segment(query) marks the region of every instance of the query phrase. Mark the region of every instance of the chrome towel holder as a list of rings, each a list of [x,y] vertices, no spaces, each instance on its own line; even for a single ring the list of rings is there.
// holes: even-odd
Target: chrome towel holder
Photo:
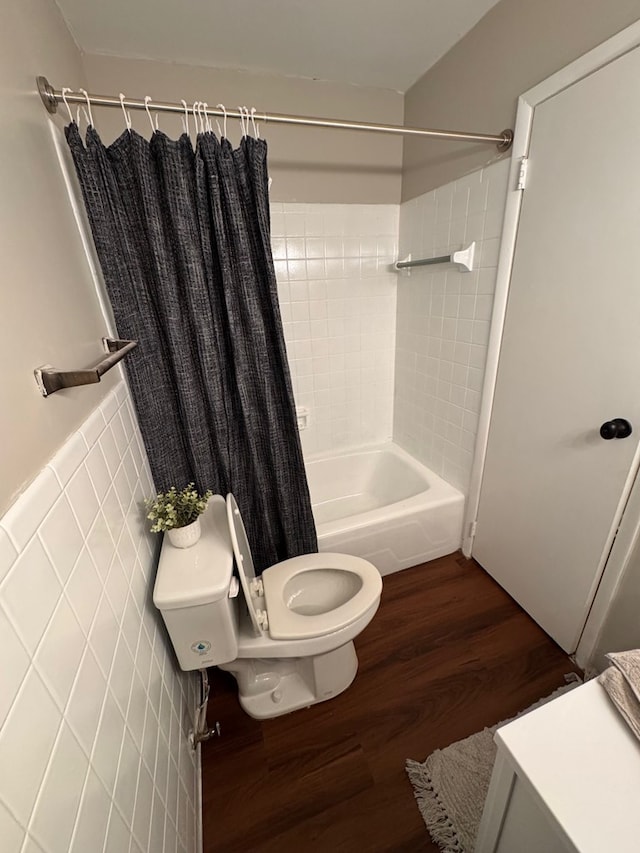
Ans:
[[[475,242],[473,242],[465,248],[447,255],[424,259],[419,259],[413,260],[410,255],[401,261],[396,262],[393,266],[394,271],[418,266],[424,266],[445,263],[452,263],[460,265],[462,272],[469,272],[474,269]]]
[[[98,383],[103,375],[122,359],[138,345],[138,340],[122,340],[103,337],[102,341],[105,349],[109,354],[92,368],[63,371],[55,368],[50,365],[44,365],[34,370],[36,382],[43,396],[46,397],[65,388]]]

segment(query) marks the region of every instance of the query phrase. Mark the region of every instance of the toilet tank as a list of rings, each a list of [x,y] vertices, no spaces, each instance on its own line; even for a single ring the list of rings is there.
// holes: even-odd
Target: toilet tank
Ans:
[[[237,579],[233,577],[233,555],[227,521],[225,500],[217,494],[211,498],[207,508],[201,517],[201,538],[193,546],[183,549],[172,546],[166,536],[163,541],[153,595],[154,604],[160,610],[174,648],[180,667],[184,670],[193,670],[234,660],[237,656],[237,615],[235,597],[238,589]]]

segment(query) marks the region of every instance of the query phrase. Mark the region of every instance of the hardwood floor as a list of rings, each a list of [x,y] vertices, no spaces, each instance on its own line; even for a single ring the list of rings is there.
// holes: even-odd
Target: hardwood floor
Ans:
[[[436,851],[416,806],[404,768],[405,758],[423,759],[434,750],[510,716],[564,683],[563,674],[576,669],[566,655],[475,562],[456,554],[384,578],[382,605],[369,627],[355,640],[361,668],[352,687],[331,701],[262,723],[249,718],[238,706],[234,678],[216,669],[212,671],[213,691],[208,720],[221,722],[222,737],[203,745],[204,853],[254,853],[364,853]]]

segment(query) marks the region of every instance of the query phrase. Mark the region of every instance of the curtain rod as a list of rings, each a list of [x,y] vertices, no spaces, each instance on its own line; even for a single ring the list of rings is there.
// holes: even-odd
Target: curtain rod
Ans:
[[[513,140],[513,130],[507,129],[498,134],[487,134],[450,131],[348,121],[324,118],[299,116],[275,113],[255,114],[256,119],[274,123],[310,126],[420,136],[456,141],[463,141],[481,143],[495,143],[499,151],[504,152],[511,147]],[[92,106],[119,108],[125,107],[134,110],[144,110],[147,106],[144,100],[125,98],[121,101],[119,97],[90,94],[86,95],[79,91],[65,91],[65,97],[69,104],[86,104],[88,99]],[[36,79],[38,92],[48,112],[55,113],[59,103],[63,102],[62,91],[54,89],[45,77],[39,75]],[[158,101],[151,101],[148,108],[159,113],[178,113],[184,115],[184,108],[182,104]],[[225,117],[225,111],[208,107],[202,112],[209,116]],[[238,110],[226,110],[226,117],[239,119],[244,117]]]

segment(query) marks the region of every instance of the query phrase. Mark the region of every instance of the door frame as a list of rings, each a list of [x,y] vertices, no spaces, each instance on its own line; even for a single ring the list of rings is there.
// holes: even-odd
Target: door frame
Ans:
[[[504,218],[497,269],[496,284],[476,441],[463,527],[462,550],[465,556],[471,556],[485,463],[503,333],[523,195],[523,191],[517,189],[523,158],[528,157],[535,107],[639,46],[640,42],[640,20],[617,34],[521,95],[518,101]],[[577,652],[578,659],[587,662],[628,559],[630,547],[612,548],[616,531],[629,530],[628,539],[639,529],[640,517],[625,518],[624,513],[628,503],[634,505],[636,513],[640,510],[640,501],[628,501],[640,464],[640,444],[621,496],[598,573],[598,599],[589,612]],[[600,583],[606,566],[606,583]],[[640,483],[635,488],[640,492]]]

